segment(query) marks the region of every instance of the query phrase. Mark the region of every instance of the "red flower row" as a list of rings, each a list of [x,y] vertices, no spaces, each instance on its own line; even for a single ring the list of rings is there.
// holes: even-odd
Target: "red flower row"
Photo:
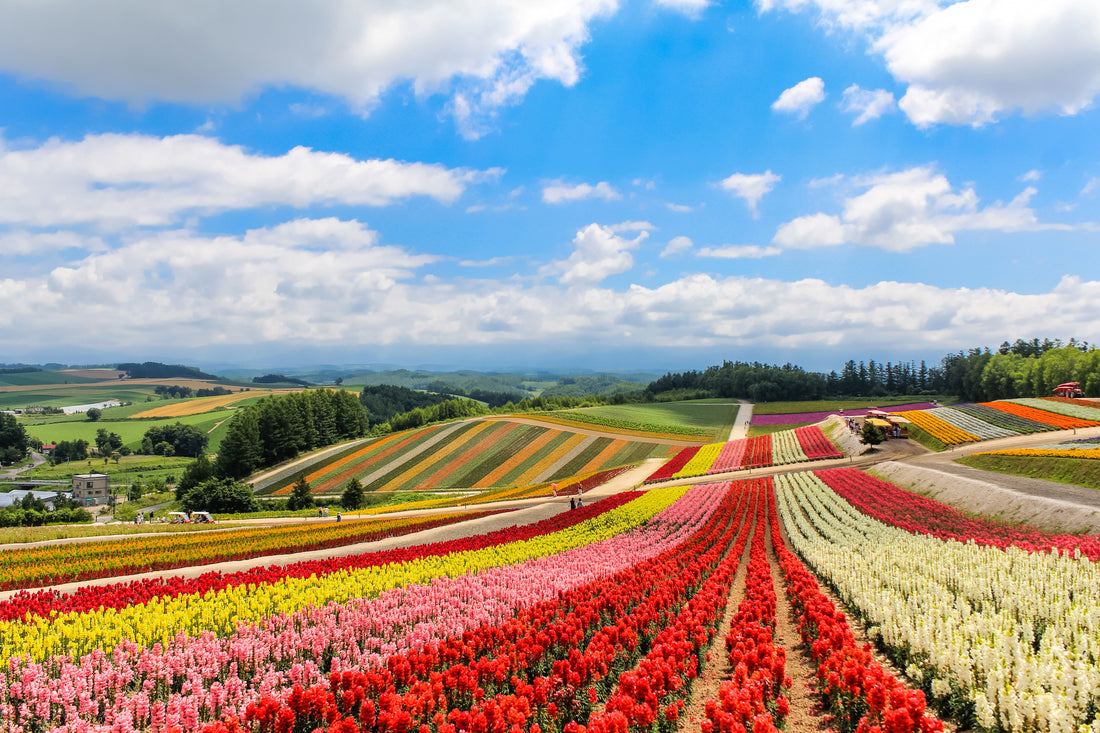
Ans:
[[[284,566],[274,565],[225,574],[214,570],[194,578],[172,577],[157,577],[99,586],[85,586],[70,594],[62,594],[51,590],[23,591],[0,603],[0,620],[29,619],[36,617],[48,617],[53,610],[59,614],[90,611],[101,608],[119,608],[145,602],[156,597],[173,597],[185,594],[201,594],[234,586],[276,582],[283,578],[306,578],[346,569],[372,567],[487,547],[526,539],[564,529],[622,505],[640,496],[640,492],[623,492],[583,507],[525,526],[511,527],[472,537],[323,560],[306,561]]]
[[[231,720],[205,726],[205,733],[237,731],[368,731],[380,733],[481,733],[513,731],[581,733],[590,708],[615,675],[633,666],[641,649],[650,646],[679,606],[688,602],[708,582],[740,521],[734,502],[744,504],[744,493],[730,492],[708,524],[685,543],[621,573],[524,610],[508,622],[390,657],[384,669],[345,670],[331,674],[329,687],[297,688],[283,699],[266,698],[248,709],[243,723]]]
[[[651,482],[670,479],[686,465],[699,451],[702,446],[693,446],[684,448],[647,478],[646,483]]]
[[[859,646],[844,615],[821,591],[815,578],[782,541],[778,519],[775,514],[774,496],[769,496],[772,511],[771,531],[780,566],[786,580],[786,593],[799,614],[799,629],[804,642],[810,645],[813,658],[819,663],[817,674],[818,689],[842,733],[936,733],[944,730],[940,719],[925,713],[926,704],[923,692],[907,688],[874,659],[870,645]]]
[[[803,451],[809,460],[813,460],[844,457],[842,453],[838,451],[834,444],[825,436],[820,427],[813,425],[795,428],[795,434]]]
[[[1078,552],[1094,561],[1100,558],[1100,538],[1087,535],[1049,534],[1030,526],[1008,526],[982,518],[968,516],[949,506],[904,490],[892,484],[852,468],[839,468],[814,472],[819,478],[860,512],[885,523],[916,534],[923,534],[946,540],[973,541],[979,544],[999,547],[1016,546],[1029,551]]]
[[[747,540],[746,535],[752,520],[747,517],[737,539],[699,591],[683,608],[672,623],[657,635],[651,650],[635,670],[620,675],[618,687],[607,701],[604,712],[589,719],[586,733],[620,733],[649,731],[655,722],[661,730],[674,730],[683,710],[685,697],[722,613]],[[756,505],[755,513],[761,522],[763,515],[763,493],[770,485],[770,479],[740,482],[743,491],[751,491]]]
[[[742,460],[742,468],[750,469],[758,467],[769,466],[773,464],[772,443],[772,436],[769,434],[762,435],[749,438],[748,437],[744,456]]]
[[[748,730],[759,733],[777,730],[790,710],[782,691],[793,683],[786,676],[786,650],[774,644],[777,600],[766,551],[765,534],[768,528],[762,504],[752,542],[747,573],[745,596],[732,621],[725,643],[729,664],[733,671],[731,678],[721,684],[717,700],[707,700],[705,704],[706,719],[702,724],[702,733],[743,733]],[[768,494],[773,491],[769,479]]]

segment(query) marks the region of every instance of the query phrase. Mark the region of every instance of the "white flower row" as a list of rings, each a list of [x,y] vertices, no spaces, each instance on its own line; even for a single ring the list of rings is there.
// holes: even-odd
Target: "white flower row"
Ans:
[[[988,730],[1070,733],[1090,730],[1100,697],[1100,568],[1087,559],[982,546],[911,534],[862,515],[809,472],[775,477],[779,510],[794,548],[814,570],[836,588],[843,601],[863,614],[872,635],[897,652],[907,670],[918,679],[932,679],[929,688],[939,698],[955,695],[973,702],[979,725]]]
[[[1017,431],[994,425],[971,415],[948,407],[930,409],[928,412],[960,429],[970,433],[982,439],[990,439],[1020,435]]]
[[[774,465],[784,465],[807,461],[808,459],[799,442],[795,430],[791,429],[776,432],[772,434],[772,449]]]

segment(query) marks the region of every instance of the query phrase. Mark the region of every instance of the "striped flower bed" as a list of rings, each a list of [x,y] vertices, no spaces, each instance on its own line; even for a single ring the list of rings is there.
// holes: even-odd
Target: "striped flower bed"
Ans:
[[[934,411],[935,416],[983,440],[1019,435],[1016,431],[995,425],[952,407],[941,407]]]
[[[805,426],[800,428],[754,437],[684,449],[647,478],[645,482],[710,475],[737,470],[790,464],[808,461],[843,457],[818,426]]]
[[[1049,412],[1089,420],[1100,420],[1100,403],[1090,402],[1065,398],[1023,398],[1012,400],[1011,402]]]
[[[1050,425],[1060,429],[1067,429],[1089,427],[1100,425],[1097,421],[1052,412],[1044,408],[1040,409],[1015,402],[1005,401],[979,403],[987,406]]]
[[[964,404],[962,405],[953,405],[952,409],[972,416],[993,425],[1013,431],[1019,434],[1030,434],[1040,432],[1050,431],[1052,427],[1048,425],[1016,415],[982,405],[974,404]]]
[[[978,436],[961,429],[933,414],[935,411],[916,410],[895,413],[906,419],[938,440],[947,445],[952,445],[978,441]]]

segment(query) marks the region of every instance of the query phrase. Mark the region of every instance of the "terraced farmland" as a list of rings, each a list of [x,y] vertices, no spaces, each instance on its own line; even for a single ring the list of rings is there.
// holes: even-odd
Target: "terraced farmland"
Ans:
[[[297,480],[304,477],[316,494],[338,494],[350,478],[357,478],[367,491],[404,491],[430,489],[490,489],[550,482],[640,462],[651,457],[664,457],[680,448],[665,440],[632,436],[614,437],[587,430],[551,424],[542,425],[514,420],[472,420],[428,427],[355,444],[319,460],[256,484],[257,494],[286,495]]]

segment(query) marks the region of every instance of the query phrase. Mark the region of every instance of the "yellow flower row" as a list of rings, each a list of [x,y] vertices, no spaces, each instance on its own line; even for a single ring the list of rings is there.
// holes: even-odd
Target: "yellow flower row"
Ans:
[[[1095,459],[1100,459],[1100,447],[1089,449],[1044,449],[1040,448],[1020,449],[1008,449],[978,453],[973,455],[1018,456],[1053,457]]]
[[[28,655],[37,662],[62,652],[75,658],[98,649],[108,654],[121,639],[130,639],[141,645],[164,644],[181,633],[191,637],[210,632],[221,637],[232,633],[238,624],[260,622],[263,618],[361,597],[373,597],[386,590],[444,576],[453,577],[542,557],[609,538],[644,523],[678,499],[688,489],[680,487],[651,491],[636,500],[565,530],[525,540],[477,550],[421,558],[407,563],[338,571],[319,578],[284,578],[276,583],[230,587],[218,592],[162,597],[121,609],[104,609],[83,613],[68,613],[25,621],[0,622],[0,665],[17,656]]]
[[[725,443],[720,441],[719,443],[713,443],[702,446],[699,450],[672,478],[676,478],[705,475],[717,459]]]
[[[958,444],[979,441],[978,437],[955,426],[923,410],[914,410],[895,413],[902,416],[945,444]]]

